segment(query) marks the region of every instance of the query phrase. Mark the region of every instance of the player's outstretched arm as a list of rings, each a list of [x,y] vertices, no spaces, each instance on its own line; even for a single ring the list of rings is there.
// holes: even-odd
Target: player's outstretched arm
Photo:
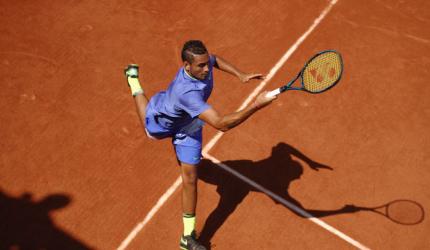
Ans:
[[[268,97],[265,95],[269,92],[263,91],[252,104],[241,110],[236,112],[225,115],[220,115],[215,109],[211,108],[208,109],[199,115],[199,118],[218,130],[225,132],[237,126],[243,122],[247,119],[253,114],[260,109],[270,104],[277,97]]]
[[[225,72],[229,73],[238,77],[241,81],[245,83],[252,79],[263,79],[265,78],[263,74],[255,73],[245,73],[241,71],[230,63],[224,59],[218,56],[214,56],[216,57],[216,62],[215,67]]]
[[[329,166],[316,162],[309,158],[305,155],[295,148],[291,147],[290,150],[291,150],[291,154],[302,160],[308,164],[310,168],[317,171],[320,169],[325,169],[332,170],[334,169]]]

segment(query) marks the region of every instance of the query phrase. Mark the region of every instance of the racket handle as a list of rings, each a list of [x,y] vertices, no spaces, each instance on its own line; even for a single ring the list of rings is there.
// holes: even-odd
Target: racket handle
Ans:
[[[281,91],[279,87],[278,89],[276,89],[267,93],[266,96],[267,97],[273,97],[278,95],[282,92]]]

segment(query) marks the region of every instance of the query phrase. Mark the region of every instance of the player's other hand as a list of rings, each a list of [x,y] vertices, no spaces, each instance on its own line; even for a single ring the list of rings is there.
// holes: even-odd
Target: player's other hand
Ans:
[[[262,108],[270,104],[273,100],[277,99],[277,96],[268,97],[267,94],[270,92],[268,91],[264,91],[258,95],[256,99],[254,104],[259,108]]]
[[[309,162],[309,164],[310,168],[316,171],[319,171],[319,169],[323,169],[332,170],[334,169],[329,166],[319,163],[312,161],[313,162]]]
[[[247,74],[241,74],[239,77],[242,82],[245,83],[253,79],[261,80],[265,79],[265,76],[263,74],[255,73],[249,73]]]

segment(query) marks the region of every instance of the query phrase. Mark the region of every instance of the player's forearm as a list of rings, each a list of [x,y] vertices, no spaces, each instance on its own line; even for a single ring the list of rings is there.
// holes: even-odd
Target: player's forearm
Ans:
[[[216,58],[217,64],[219,69],[225,72],[229,73],[238,77],[244,73],[230,63],[218,56],[216,56]]]
[[[270,104],[277,97],[271,97],[267,96],[268,91],[264,91],[258,95],[256,99],[252,104],[241,110],[227,115],[220,115],[215,109],[211,108],[207,109],[199,115],[199,118],[209,124],[213,127],[224,132],[228,130],[237,126],[246,120],[253,114],[260,109]]]
[[[242,110],[223,116],[222,118],[219,125],[219,130],[225,132],[237,126],[246,120],[253,114],[260,109],[260,107],[254,103],[243,109]]]

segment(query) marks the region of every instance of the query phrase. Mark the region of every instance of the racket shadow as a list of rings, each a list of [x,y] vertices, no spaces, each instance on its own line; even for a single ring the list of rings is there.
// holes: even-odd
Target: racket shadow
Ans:
[[[305,168],[291,157],[294,156],[304,161],[312,170],[334,170],[330,167],[316,162],[312,160],[293,147],[285,143],[280,143],[273,147],[271,156],[260,161],[255,162],[248,160],[225,161],[223,163],[264,187],[279,196],[315,217],[321,217],[339,214],[351,213],[359,211],[355,207],[348,205],[335,210],[325,210],[309,209],[302,206],[301,203],[294,198],[288,193],[288,189],[291,182],[300,178]],[[217,186],[216,190],[220,197],[217,207],[212,211],[206,220],[199,237],[200,242],[210,248],[210,241],[216,232],[236,209],[238,206],[250,192],[261,192],[251,186],[223,170],[210,161],[204,159],[199,167],[199,179],[203,182]],[[305,217],[296,211],[287,207],[287,208],[300,217]],[[280,204],[275,199],[275,203]]]
[[[398,224],[408,226],[415,225],[419,224],[423,222],[425,218],[425,211],[423,206],[419,203],[415,201],[407,199],[397,199],[382,205],[373,207],[367,207],[352,205],[348,205],[352,209],[359,211],[366,211],[383,216],[388,219]]]

